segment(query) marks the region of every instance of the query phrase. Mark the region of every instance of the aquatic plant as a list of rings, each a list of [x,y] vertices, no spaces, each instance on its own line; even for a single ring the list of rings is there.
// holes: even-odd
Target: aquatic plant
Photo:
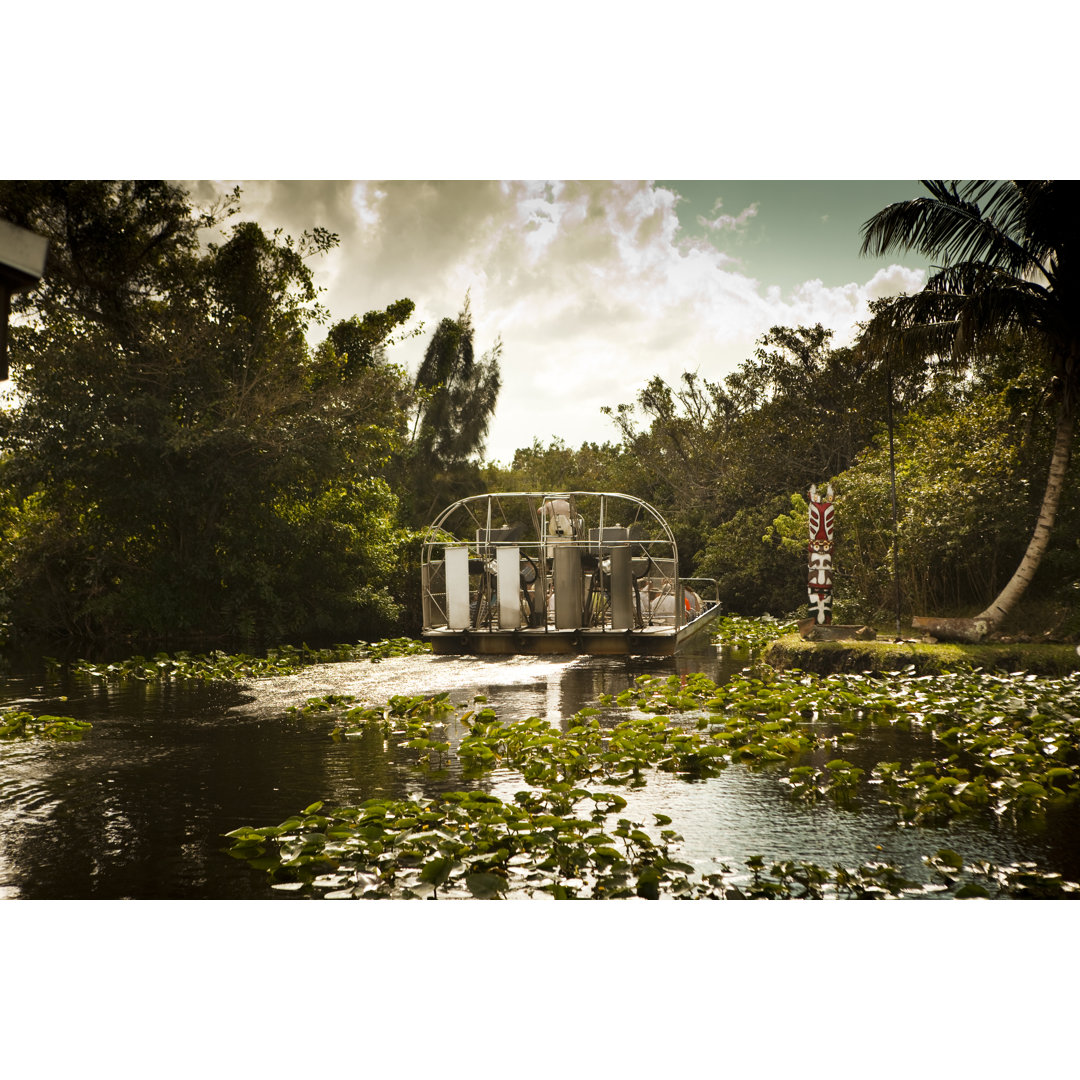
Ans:
[[[797,630],[797,621],[778,619],[768,615],[754,618],[734,615],[726,615],[719,618],[712,626],[712,641],[718,645],[735,649],[748,649],[752,655],[756,655],[767,645],[781,636],[793,633]]]
[[[390,657],[413,655],[432,651],[429,644],[410,638],[393,638],[371,643],[343,644],[325,648],[282,646],[269,650],[265,657],[216,651],[206,654],[160,652],[149,658],[139,655],[120,661],[101,663],[81,659],[71,665],[71,674],[103,682],[129,680],[146,681],[160,679],[235,680],[288,675],[318,664],[366,660],[375,663]],[[61,663],[53,658],[52,664],[57,667]]]
[[[38,737],[59,740],[79,740],[92,728],[91,723],[69,717],[44,714],[36,716],[24,710],[8,709],[0,713],[0,739],[7,740]]]
[[[1026,863],[1000,867],[987,862],[966,863],[955,851],[941,850],[923,859],[934,878],[922,883],[907,878],[895,865],[881,861],[827,868],[806,860],[778,860],[767,869],[763,855],[750,856],[742,873],[722,862],[716,870],[699,872],[674,854],[681,839],[665,815],[655,814],[651,826],[619,816],[613,827],[607,820],[627,805],[617,794],[581,791],[573,794],[593,804],[572,817],[545,792],[519,792],[512,804],[478,791],[453,791],[431,800],[371,799],[358,806],[326,810],[318,801],[274,827],[244,827],[229,832],[228,854],[267,874],[273,889],[310,892],[332,899],[423,898],[497,898],[512,894],[530,897],[541,894],[557,899],[793,899],[974,898],[1079,898],[1080,885]],[[657,839],[647,829],[660,828]]]
[[[1054,679],[969,672],[918,678],[910,669],[876,677],[748,669],[722,686],[703,675],[638,678],[623,694],[603,696],[601,705],[635,711],[624,720],[584,708],[562,729],[538,717],[505,724],[479,695],[470,705],[453,705],[448,694],[397,696],[374,706],[343,694],[310,699],[297,714],[333,716],[335,738],[357,738],[373,732],[416,754],[419,765],[451,751],[450,726],[465,728],[454,749],[467,778],[500,767],[516,771],[529,786],[507,802],[477,791],[450,792],[429,800],[381,799],[329,811],[318,802],[277,826],[233,830],[229,853],[268,873],[275,889],[311,889],[328,897],[549,895],[559,898],[645,897],[720,898],[1076,897],[1080,886],[1025,863],[1002,867],[965,860],[945,848],[923,859],[933,880],[916,883],[885,861],[828,869],[809,862],[752,857],[738,874],[725,864],[700,872],[677,856],[681,838],[664,814],[649,824],[619,816],[628,801],[610,788],[642,786],[656,770],[696,779],[735,763],[774,768],[791,795],[811,803],[825,797],[853,810],[871,793],[896,810],[899,823],[923,826],[986,807],[999,814],[1035,814],[1077,796],[1079,763],[1080,675]],[[933,732],[942,753],[923,762],[877,762],[870,774],[843,757],[831,757],[822,768],[802,762],[806,752],[855,740],[871,723],[921,725]]]
[[[430,800],[372,799],[359,806],[326,810],[317,802],[275,827],[243,827],[228,834],[230,854],[268,872],[273,886],[287,890],[312,886],[331,898],[468,896],[490,898],[513,891],[531,895],[544,892],[557,899],[631,896],[658,897],[662,889],[677,895],[694,889],[686,876],[694,868],[673,858],[670,847],[681,838],[667,829],[655,840],[641,824],[621,817],[611,829],[605,820],[627,804],[614,793],[579,793],[593,805],[587,816],[569,816],[549,792],[520,792],[512,804],[478,791],[455,791]]]
[[[602,697],[601,704],[636,710],[639,715],[601,726],[595,709],[585,709],[572,717],[564,731],[537,717],[505,724],[489,708],[469,709],[458,717],[468,730],[455,750],[468,776],[499,766],[516,769],[529,784],[592,782],[640,787],[651,768],[697,778],[713,775],[732,763],[779,769],[779,781],[793,797],[812,803],[827,797],[840,806],[854,808],[870,797],[894,810],[900,823],[937,825],[965,813],[986,809],[1015,817],[1041,814],[1080,795],[1080,674],[1056,679],[968,672],[916,677],[909,670],[880,677],[847,674],[822,677],[800,673],[749,669],[720,686],[703,674],[662,677],[643,675],[622,694]],[[358,737],[366,724],[379,720],[403,744],[426,753],[449,751],[445,721],[454,708],[445,693],[434,698],[394,698],[378,708],[341,700],[313,699],[300,711],[340,710],[336,737]],[[837,756],[820,769],[804,763],[806,753],[852,742],[871,724],[920,725],[934,732],[940,754],[913,763],[879,762],[868,772]],[[441,725],[434,732],[429,717]]]
[[[364,705],[351,695],[333,695],[311,699],[301,707],[292,707],[290,711],[306,715],[327,710],[339,719],[330,736],[336,739],[362,737],[373,727],[377,727],[385,741],[394,738],[396,745],[419,752],[419,761],[428,765],[436,755],[440,757],[450,749],[450,742],[445,739],[446,729],[445,717],[457,707],[450,702],[448,691],[431,696],[416,695],[412,696],[394,695],[382,706]]]
[[[777,761],[806,749],[833,745],[856,736],[870,723],[918,725],[933,731],[942,753],[906,767],[896,762],[877,763],[869,779],[903,822],[918,824],[941,823],[968,811],[985,808],[1015,817],[1044,813],[1050,806],[1075,800],[1080,792],[1080,672],[1052,679],[1018,672],[1006,676],[972,670],[918,677],[912,668],[880,675],[840,674],[818,676],[796,671],[748,670],[719,687],[705,676],[638,677],[634,686],[616,698],[616,704],[656,712],[723,714],[723,732],[715,735],[736,749],[731,759],[746,762]],[[847,806],[856,803],[860,777],[848,766],[831,762],[824,772],[796,764],[782,781],[791,793],[812,802],[828,793]]]
[[[429,697],[392,697],[385,705],[369,706],[345,695],[316,698],[293,710],[303,715],[332,711],[338,722],[331,735],[337,738],[361,737],[370,724],[379,726],[385,737],[396,737],[398,745],[420,750],[444,752],[451,746],[444,738],[448,714],[458,709],[457,722],[466,728],[455,749],[466,776],[475,776],[499,766],[516,769],[528,783],[541,785],[592,780],[610,785],[644,784],[643,772],[650,768],[697,777],[713,775],[727,764],[728,753],[708,731],[689,730],[675,721],[655,716],[639,716],[605,727],[600,724],[595,707],[584,709],[571,717],[565,731],[538,716],[505,724],[477,698],[472,707],[451,705],[448,692]]]

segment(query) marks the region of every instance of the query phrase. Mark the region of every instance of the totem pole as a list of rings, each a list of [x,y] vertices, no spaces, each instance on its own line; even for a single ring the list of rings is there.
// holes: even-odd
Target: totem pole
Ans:
[[[826,499],[822,500],[815,484],[810,487],[809,520],[809,541],[808,545],[809,561],[808,590],[810,614],[818,625],[829,625],[832,620],[832,561],[834,520],[833,491],[831,484],[827,486]]]

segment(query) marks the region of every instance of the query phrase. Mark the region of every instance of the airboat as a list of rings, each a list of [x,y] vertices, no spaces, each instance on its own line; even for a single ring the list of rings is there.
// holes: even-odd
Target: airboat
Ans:
[[[446,508],[427,529],[421,551],[423,636],[437,654],[499,655],[572,653],[588,655],[673,655],[709,625],[720,611],[717,582],[709,578],[680,578],[677,545],[671,529],[661,515],[645,501],[626,494],[576,491],[490,493],[463,498]]]

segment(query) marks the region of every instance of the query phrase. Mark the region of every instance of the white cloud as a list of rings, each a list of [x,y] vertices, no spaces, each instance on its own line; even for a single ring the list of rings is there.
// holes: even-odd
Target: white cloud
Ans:
[[[909,269],[897,264],[893,264],[885,268],[878,270],[866,285],[866,292],[869,299],[876,299],[906,293],[914,293],[921,290],[925,282],[925,271]]]
[[[722,200],[717,198],[713,210],[714,217],[710,219],[698,214],[697,220],[699,224],[711,231],[729,231],[736,232],[743,231],[750,219],[757,215],[759,204],[755,202],[741,211],[738,215],[720,214],[722,206]]]
[[[806,281],[785,296],[780,288],[740,273],[734,260],[711,244],[682,238],[675,212],[677,194],[648,182],[257,182],[244,184],[244,212],[269,228],[279,225],[294,236],[316,224],[340,234],[341,246],[314,267],[334,319],[382,307],[402,297],[414,299],[425,334],[395,347],[390,357],[415,369],[432,329],[442,317],[457,314],[469,289],[478,351],[485,351],[501,335],[503,388],[487,445],[490,457],[508,462],[517,447],[558,435],[572,445],[616,438],[615,428],[599,409],[630,401],[654,373],[671,380],[690,369],[719,380],[752,353],[754,341],[774,325],[824,324],[836,330],[838,344],[849,338],[871,298],[921,287],[921,274],[896,265],[877,271],[867,282],[827,287],[819,280]],[[725,214],[713,219],[718,239],[757,212],[755,203],[724,226]]]

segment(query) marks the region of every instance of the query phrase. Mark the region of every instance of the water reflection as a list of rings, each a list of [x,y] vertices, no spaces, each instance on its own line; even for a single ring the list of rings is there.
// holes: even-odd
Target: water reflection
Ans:
[[[485,695],[503,720],[537,715],[559,724],[603,694],[618,694],[640,674],[704,672],[719,680],[743,664],[744,656],[724,661],[708,646],[674,659],[549,657],[467,658],[424,656],[316,667],[290,677],[254,681],[246,686],[176,682],[103,687],[31,676],[7,678],[5,706],[17,701],[93,722],[93,731],[82,743],[0,743],[0,898],[293,898],[268,888],[262,876],[221,853],[221,835],[244,824],[274,824],[315,800],[341,806],[379,795],[422,797],[463,783],[452,756],[443,768],[421,773],[385,747],[378,732],[337,743],[329,738],[332,720],[287,714],[288,707],[326,693],[349,694],[377,703],[394,694],[450,693],[456,703]],[[661,774],[631,795],[626,814],[650,823],[652,812],[667,813],[685,839],[682,856],[708,873],[721,862],[739,866],[751,854],[852,865],[884,857],[920,874],[920,856],[950,845],[969,858],[1006,862],[1029,859],[1078,879],[1075,819],[1023,833],[980,820],[938,830],[896,829],[888,812],[874,806],[854,814],[821,806],[809,809],[788,800],[771,777],[732,766],[717,777],[694,783]],[[888,729],[867,734],[864,750],[896,758],[914,750],[909,734]],[[520,779],[504,772],[486,778],[482,786],[506,799],[522,786]],[[845,747],[843,755],[855,761],[858,745]]]

